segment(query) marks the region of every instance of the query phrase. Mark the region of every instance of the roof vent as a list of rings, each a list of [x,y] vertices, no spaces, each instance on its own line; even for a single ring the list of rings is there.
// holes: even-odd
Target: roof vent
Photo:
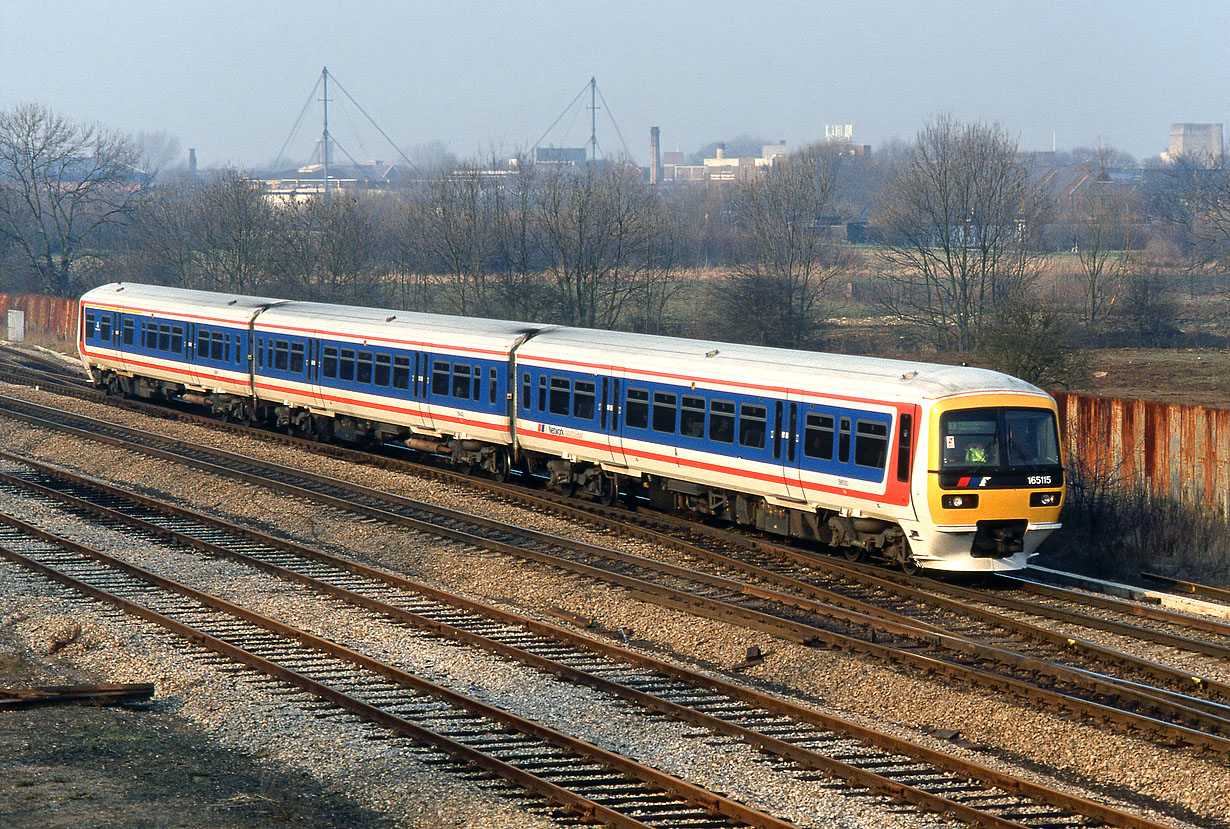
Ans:
[[[228,307],[237,303],[237,299],[233,298],[227,302]]]
[[[396,319],[396,315],[391,315],[387,317],[386,316],[385,321],[386,323],[391,322]]]
[[[706,352],[705,357],[710,358],[717,356],[719,353],[719,349],[714,349]]]
[[[911,380],[918,376],[918,371],[914,370],[903,374],[901,377],[902,380]]]

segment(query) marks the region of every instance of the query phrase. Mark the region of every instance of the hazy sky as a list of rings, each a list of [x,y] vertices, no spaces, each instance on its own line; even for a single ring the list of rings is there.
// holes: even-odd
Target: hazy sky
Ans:
[[[185,0],[0,0],[0,109],[31,101],[123,131],[164,131],[198,152],[201,167],[266,165],[285,143],[324,65],[400,146],[411,148],[438,140],[459,156],[531,146],[594,75],[634,159],[647,162],[649,126],[661,126],[663,148],[691,152],[708,142],[747,133],[796,146],[823,137],[825,124],[852,123],[856,142],[872,144],[913,136],[926,119],[939,112],[999,122],[1028,149],[1069,149],[1101,141],[1144,159],[1164,150],[1171,122],[1230,122],[1230,72],[1225,57],[1230,4],[1208,0],[1069,2],[774,2],[607,2],[528,0],[524,2],[288,2]],[[346,102],[331,105],[331,131],[356,157],[392,159],[392,150],[361,124],[363,118]],[[320,130],[319,103],[314,103],[287,155],[305,160]],[[556,127],[545,143],[580,145],[588,139],[587,112]],[[608,154],[623,149],[609,121],[601,119],[598,142]]]

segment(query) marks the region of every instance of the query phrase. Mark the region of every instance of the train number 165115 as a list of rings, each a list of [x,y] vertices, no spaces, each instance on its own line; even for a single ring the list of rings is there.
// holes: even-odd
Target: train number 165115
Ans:
[[[1052,476],[1048,475],[1034,475],[1027,477],[1027,483],[1030,485],[1050,485],[1052,482]]]

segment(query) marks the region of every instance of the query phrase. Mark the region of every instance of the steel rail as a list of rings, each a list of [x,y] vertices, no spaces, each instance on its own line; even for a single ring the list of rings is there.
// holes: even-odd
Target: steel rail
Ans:
[[[74,552],[165,591],[172,592],[327,655],[376,674],[406,688],[427,694],[486,719],[495,721],[592,760],[658,788],[705,812],[766,829],[792,829],[792,824],[618,754],[436,684],[344,646],[191,587],[166,578],[92,548],[5,515],[0,515],[0,521],[29,535]],[[511,780],[557,802],[572,806],[578,813],[615,826],[641,827],[645,824],[445,736],[430,731],[372,705],[148,608],[78,579],[0,544],[0,556],[161,626],[195,644],[199,644],[308,691],[357,714],[460,757],[473,764]]]
[[[1177,592],[1199,596],[1223,604],[1230,603],[1230,589],[1186,581],[1154,573],[1142,571],[1140,575],[1142,579],[1160,584]]]
[[[402,590],[417,594],[611,658],[641,666],[807,722],[847,734],[856,733],[864,741],[959,774],[966,778],[1113,825],[1139,827],[1156,826],[1150,821],[1046,787],[1039,786],[918,745],[819,714],[790,702],[681,669],[620,647],[422,585],[405,577],[225,522],[220,519],[123,490],[100,481],[49,467],[36,461],[17,459],[45,474],[124,500],[156,513],[199,524]],[[470,646],[476,646],[553,674],[743,741],[774,754],[933,811],[983,826],[1019,826],[978,810],[761,733],[472,632],[395,606],[261,559],[40,484],[0,473],[0,479],[24,487],[70,506],[214,556],[225,557]]]
[[[1164,690],[1146,689],[1105,676],[1025,656],[952,635],[923,630],[909,623],[897,623],[814,602],[807,609],[826,617],[865,628],[872,632],[869,641],[717,600],[677,592],[651,582],[500,541],[428,523],[319,492],[146,446],[138,451],[284,491],[499,552],[517,556],[624,586],[638,597],[669,608],[742,625],[804,644],[820,643],[852,652],[864,652],[890,662],[973,681],[996,690],[1010,690],[1024,697],[1042,700],[1062,711],[1071,711],[1157,733],[1169,739],[1225,753],[1230,741],[1214,733],[1230,725],[1226,719],[1167,698]],[[875,642],[876,629],[934,647],[1068,682],[1106,699],[1133,699],[1142,711],[1165,712],[1173,722],[1056,691],[1013,677]],[[781,596],[788,605],[799,606],[799,599],[661,563],[531,531],[518,530],[518,534],[548,538],[564,547],[616,559],[635,560],[639,565],[715,585],[725,585],[737,593]],[[11,401],[27,407],[52,412],[127,434],[142,435],[174,445],[191,445],[194,449],[241,463],[262,465],[240,455],[179,440],[23,401]],[[23,420],[85,437],[131,448],[121,439],[50,421],[9,408],[8,413]],[[341,481],[345,489],[420,507],[418,502]],[[340,483],[326,476],[265,464],[321,484]],[[490,519],[474,518],[474,522],[504,528],[510,526]],[[439,510],[457,517],[470,518],[453,510]]]

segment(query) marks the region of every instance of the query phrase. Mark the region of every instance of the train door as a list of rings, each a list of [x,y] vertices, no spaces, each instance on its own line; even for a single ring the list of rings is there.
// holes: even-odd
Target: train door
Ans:
[[[438,428],[433,413],[438,406],[449,406],[448,393],[450,385],[451,367],[449,361],[431,353],[424,351],[419,353],[420,357],[418,369],[417,399],[420,421],[423,427],[434,430]],[[436,388],[433,392],[433,368],[440,368],[443,373],[441,382],[434,384]],[[440,366],[432,366],[438,362]]]
[[[627,462],[622,440],[623,400],[622,394],[626,383],[620,371],[614,371],[608,376],[602,378],[602,393],[603,405],[600,417],[600,427],[607,436],[607,445],[614,463],[626,466]]]
[[[305,339],[303,345],[304,375],[307,386],[310,390],[310,405],[321,411],[326,411],[330,409],[330,403],[322,383],[324,348],[319,332],[314,332]],[[292,370],[296,356],[292,354]],[[293,342],[292,349],[299,344]]]
[[[188,382],[194,384],[201,384],[201,378],[198,361],[198,345],[197,341],[198,327],[196,323],[186,322],[184,328],[184,337],[185,341],[183,346],[184,368],[188,376]],[[139,339],[142,335],[140,329],[141,322],[137,322],[136,335]]]
[[[784,401],[778,400],[774,405],[773,441],[775,462],[781,463],[786,497],[803,500],[804,494],[801,478],[801,463],[802,407],[797,399],[789,400]]]

